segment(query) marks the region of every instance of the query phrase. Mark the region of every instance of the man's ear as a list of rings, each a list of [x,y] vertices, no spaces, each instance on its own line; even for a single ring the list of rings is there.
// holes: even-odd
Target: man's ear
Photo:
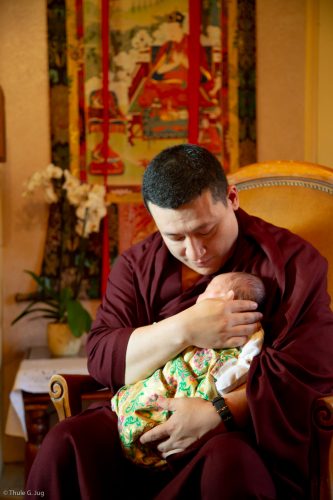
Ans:
[[[237,189],[235,185],[230,185],[232,186],[228,186],[227,193],[227,201],[229,205],[230,203],[233,209],[233,210],[237,210],[239,207],[239,198]]]

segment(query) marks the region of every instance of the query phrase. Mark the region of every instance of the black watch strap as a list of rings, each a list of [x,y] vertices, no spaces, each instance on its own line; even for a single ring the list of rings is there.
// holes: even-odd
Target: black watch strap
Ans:
[[[212,401],[212,403],[224,424],[227,431],[232,431],[236,429],[235,421],[231,412],[225,401],[225,399],[221,396],[216,396]]]

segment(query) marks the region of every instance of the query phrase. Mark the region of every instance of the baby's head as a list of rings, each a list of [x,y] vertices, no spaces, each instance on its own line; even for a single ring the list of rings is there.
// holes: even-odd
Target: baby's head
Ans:
[[[255,275],[243,272],[231,272],[229,273],[221,274],[213,278],[211,282],[208,285],[205,291],[198,297],[197,301],[205,300],[203,299],[224,297],[231,289],[234,293],[234,299],[249,300],[256,302],[260,305],[264,301],[265,295],[265,288],[261,279]]]

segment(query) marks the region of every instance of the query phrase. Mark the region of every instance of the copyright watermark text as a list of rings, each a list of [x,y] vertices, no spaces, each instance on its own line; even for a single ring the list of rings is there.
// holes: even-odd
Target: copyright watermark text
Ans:
[[[2,496],[35,496],[44,497],[45,492],[41,490],[28,490],[16,489],[12,489],[8,488],[10,489],[6,489],[1,492]]]

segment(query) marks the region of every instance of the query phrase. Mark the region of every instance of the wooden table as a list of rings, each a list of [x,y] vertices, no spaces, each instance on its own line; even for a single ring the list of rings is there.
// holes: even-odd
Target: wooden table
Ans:
[[[47,393],[35,394],[22,391],[24,406],[26,424],[28,437],[25,446],[25,476],[27,477],[33,462],[40,446],[50,427],[50,415],[53,410],[53,406]]]

